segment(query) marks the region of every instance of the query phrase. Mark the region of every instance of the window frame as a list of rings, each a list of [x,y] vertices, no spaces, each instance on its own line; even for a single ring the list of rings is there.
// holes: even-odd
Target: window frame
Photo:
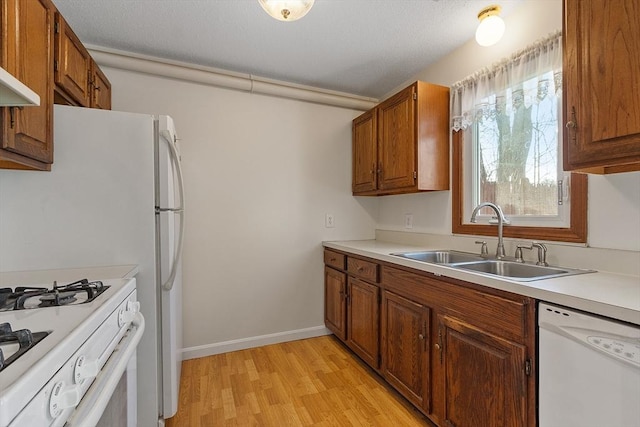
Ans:
[[[509,225],[504,227],[503,236],[511,238],[569,242],[574,243],[587,243],[587,189],[588,179],[586,174],[571,173],[570,184],[570,224],[568,228],[556,227],[528,226]],[[464,131],[452,131],[452,234],[465,234],[489,236],[496,236],[496,225],[465,223],[463,218],[464,210],[464,179],[463,174],[465,170],[470,170],[472,165],[465,165],[463,145]]]

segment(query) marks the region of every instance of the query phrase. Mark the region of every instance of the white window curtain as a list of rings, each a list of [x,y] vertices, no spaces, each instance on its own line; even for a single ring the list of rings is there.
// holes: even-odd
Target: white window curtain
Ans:
[[[453,131],[464,130],[483,118],[495,117],[501,108],[505,108],[506,91],[513,90],[513,94],[510,98],[513,104],[523,102],[528,107],[544,99],[548,90],[561,91],[562,79],[562,53],[561,32],[559,31],[518,52],[489,68],[484,68],[452,86],[450,91],[451,101],[451,126]],[[549,75],[552,70],[553,80],[547,79],[539,79],[536,86],[523,86],[522,83],[535,76]]]

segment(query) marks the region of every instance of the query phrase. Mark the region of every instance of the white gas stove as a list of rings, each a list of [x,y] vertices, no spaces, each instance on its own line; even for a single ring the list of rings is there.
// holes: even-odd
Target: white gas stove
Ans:
[[[116,279],[90,282],[84,280],[65,286],[51,285],[32,288],[0,288],[0,409],[0,427],[15,426],[48,426],[71,425],[93,426],[114,422],[108,411],[124,413],[126,418],[112,425],[135,425],[135,349],[144,330],[144,319],[139,311],[135,279]],[[115,396],[124,396],[124,402],[117,403]],[[119,388],[125,392],[114,392]]]

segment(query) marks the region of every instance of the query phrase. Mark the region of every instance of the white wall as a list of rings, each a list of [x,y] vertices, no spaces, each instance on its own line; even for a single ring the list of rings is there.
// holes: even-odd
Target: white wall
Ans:
[[[488,66],[562,27],[562,0],[524,0],[519,8],[505,18],[506,30],[503,39],[493,47],[481,47],[473,39],[398,87],[399,89],[418,79],[448,86],[462,79],[483,67]],[[613,176],[591,176],[589,185],[588,220],[588,244],[593,247],[640,251],[640,173],[629,173]],[[378,229],[389,230],[451,235],[451,191],[398,196],[388,196],[380,199]],[[413,227],[410,231],[404,228],[405,213],[412,213],[414,217]]]
[[[323,326],[323,279],[321,242],[325,240],[374,238],[377,211],[377,200],[356,200],[350,195],[351,177],[351,120],[360,113],[352,110],[229,90],[109,68],[104,68],[113,88],[113,109],[126,111],[168,114],[174,118],[179,136],[186,191],[186,227],[183,266],[184,290],[184,347],[189,348],[218,344],[233,340]],[[325,213],[334,214],[336,228],[325,228]]]

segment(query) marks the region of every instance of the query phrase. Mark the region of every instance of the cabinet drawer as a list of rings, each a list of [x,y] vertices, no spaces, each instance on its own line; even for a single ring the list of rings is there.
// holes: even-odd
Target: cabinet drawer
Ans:
[[[333,267],[337,269],[344,270],[345,266],[346,256],[342,254],[328,250],[324,250],[324,263],[329,266]]]
[[[378,265],[375,263],[355,258],[349,257],[347,261],[347,269],[349,274],[374,282],[378,282]]]

